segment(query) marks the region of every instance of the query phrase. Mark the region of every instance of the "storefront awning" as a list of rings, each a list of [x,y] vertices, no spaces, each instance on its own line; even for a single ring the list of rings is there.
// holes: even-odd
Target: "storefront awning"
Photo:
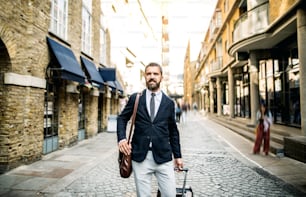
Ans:
[[[99,70],[100,74],[104,81],[115,81],[116,79],[116,72],[115,68],[99,68]]]
[[[91,61],[83,57],[81,57],[81,61],[84,66],[86,71],[85,71],[88,75],[88,79],[93,85],[97,84],[100,87],[102,87],[104,83],[104,82],[101,76],[96,68],[95,64]]]
[[[120,91],[121,94],[123,94],[123,89],[120,83],[117,81],[116,76],[116,72],[115,68],[99,68],[99,71],[102,78],[108,85],[112,90],[113,91],[117,90]]]
[[[117,90],[119,90],[122,95],[123,93],[124,92],[122,87],[119,81],[117,79],[115,82]]]
[[[116,83],[115,85],[114,81],[107,81],[108,86],[113,90],[111,91],[115,91],[116,89]]]
[[[85,76],[77,60],[72,51],[68,48],[60,44],[52,39],[47,37],[47,42],[58,63],[60,67],[61,74],[61,78],[64,79],[74,81],[81,83],[85,83]]]

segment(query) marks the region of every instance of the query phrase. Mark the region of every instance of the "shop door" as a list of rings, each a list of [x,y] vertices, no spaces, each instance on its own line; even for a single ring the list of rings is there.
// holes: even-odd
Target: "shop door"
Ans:
[[[44,106],[45,104],[44,117],[44,139],[43,150],[43,154],[46,154],[54,151],[58,149],[58,102],[56,89],[56,85],[49,83],[47,83],[47,87],[45,93],[45,99]]]

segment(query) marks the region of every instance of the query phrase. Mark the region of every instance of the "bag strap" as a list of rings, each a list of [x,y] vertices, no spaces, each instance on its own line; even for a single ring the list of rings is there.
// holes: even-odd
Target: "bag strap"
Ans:
[[[131,118],[132,120],[130,128],[128,140],[128,145],[130,142],[133,130],[134,125],[135,123],[135,119],[138,106],[139,100],[139,96],[140,98],[141,93],[137,93],[134,106],[133,113]]]

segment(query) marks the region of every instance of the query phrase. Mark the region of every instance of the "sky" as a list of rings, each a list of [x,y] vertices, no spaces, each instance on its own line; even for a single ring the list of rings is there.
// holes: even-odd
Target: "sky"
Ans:
[[[188,41],[190,41],[190,52],[191,62],[196,60],[201,48],[201,42],[203,41],[213,13],[215,9],[217,0],[128,0],[128,8],[122,4],[126,1],[105,0],[103,4],[103,10],[108,22],[106,25],[110,28],[112,37],[111,36],[112,52],[112,59],[116,65],[125,65],[125,60],[120,59],[121,52],[126,54],[126,47],[137,56],[135,61],[145,63],[154,62],[161,63],[161,37],[162,39],[161,17],[165,12],[168,16],[169,52],[169,70],[170,78],[174,78],[178,75],[183,75],[184,63]],[[113,12],[113,7],[116,7],[116,13]],[[147,21],[142,20],[145,14]],[[141,6],[142,12],[139,10]]]
[[[170,57],[169,66],[172,74],[180,73],[183,71],[184,61],[186,50],[188,44],[188,40],[190,40],[190,55],[191,61],[196,60],[201,48],[201,42],[203,41],[213,13],[214,12],[217,0],[163,0],[159,0],[159,2],[164,3],[168,3],[169,29],[170,53]]]

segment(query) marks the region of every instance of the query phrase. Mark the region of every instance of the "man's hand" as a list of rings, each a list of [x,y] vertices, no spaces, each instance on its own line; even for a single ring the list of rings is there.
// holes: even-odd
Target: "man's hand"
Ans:
[[[119,151],[125,154],[126,155],[130,155],[131,153],[131,144],[128,144],[126,139],[122,139],[124,140],[119,141],[118,145],[119,149]]]
[[[174,161],[174,167],[179,169],[183,169],[183,162],[181,158],[175,158]]]

